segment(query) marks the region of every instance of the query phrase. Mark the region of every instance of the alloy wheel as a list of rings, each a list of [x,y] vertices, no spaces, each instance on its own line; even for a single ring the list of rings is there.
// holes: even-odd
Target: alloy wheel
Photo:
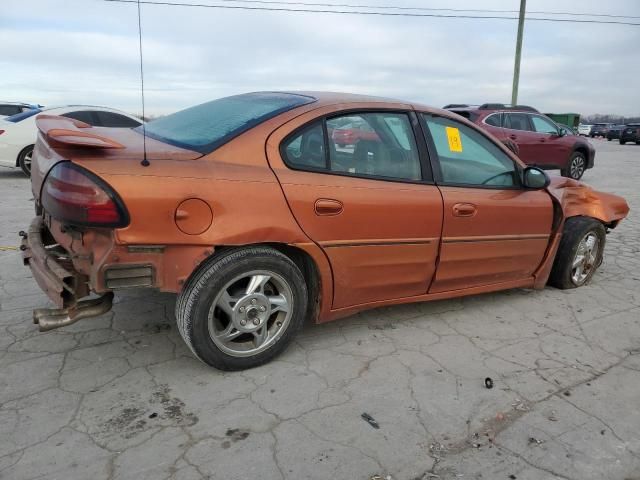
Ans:
[[[575,179],[579,179],[583,175],[585,168],[585,159],[581,156],[577,156],[573,158],[570,167],[570,174],[571,178]]]
[[[239,357],[253,356],[269,348],[284,333],[290,322],[293,310],[293,298],[292,289],[284,278],[274,272],[263,270],[256,270],[237,276],[225,285],[212,304],[208,316],[209,335],[218,348],[229,355]]]
[[[592,271],[597,267],[596,263],[598,258],[600,241],[596,233],[590,230],[582,239],[579,244],[572,263],[571,278],[573,283],[577,286],[582,285],[589,277]]]

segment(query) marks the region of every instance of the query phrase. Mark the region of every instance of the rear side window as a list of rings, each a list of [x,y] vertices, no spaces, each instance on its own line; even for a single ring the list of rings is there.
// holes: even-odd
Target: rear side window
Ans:
[[[97,118],[97,125],[105,127],[120,128],[132,128],[140,126],[141,122],[135,120],[128,117],[124,115],[106,111],[95,111],[94,114]]]
[[[533,131],[529,121],[528,115],[523,113],[504,113],[504,127],[509,129],[525,131]]]
[[[207,154],[244,132],[275,116],[295,108],[315,101],[314,97],[286,93],[260,92],[226,97],[186,109],[150,122],[145,125],[145,134],[153,138],[180,147]]]
[[[85,110],[80,110],[82,111],[77,111],[61,114],[61,116],[81,121],[93,126],[97,126],[97,122],[94,116],[94,112]]]
[[[0,105],[0,115],[6,116],[10,116],[15,115],[22,112],[23,110],[24,109],[20,106],[16,105]]]
[[[409,117],[403,113],[389,112],[371,113],[367,112],[337,116],[326,120],[326,138],[320,121],[311,125],[283,143],[282,150],[285,163],[295,169],[319,170],[353,176],[417,181],[422,178],[419,155]]]
[[[497,113],[495,114],[489,115],[489,116],[485,118],[484,122],[489,125],[497,127],[500,127],[501,114]]]

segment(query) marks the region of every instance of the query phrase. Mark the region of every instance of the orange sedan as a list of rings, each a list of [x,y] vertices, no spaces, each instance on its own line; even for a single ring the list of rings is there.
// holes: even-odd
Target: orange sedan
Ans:
[[[110,310],[114,290],[147,287],[177,293],[176,318],[181,335],[197,357],[209,365],[228,370],[249,368],[267,362],[283,351],[307,319],[321,323],[376,306],[441,299],[513,288],[578,287],[589,281],[602,260],[606,233],[629,213],[624,198],[595,191],[581,182],[559,177],[551,179],[543,171],[525,165],[495,138],[454,113],[399,101],[346,94],[263,92],[222,98],[166,116],[135,129],[105,129],[62,117],[41,115],[37,120],[39,133],[32,164],[32,183],[37,215],[23,236],[22,253],[37,282],[58,307],[33,311],[40,330],[49,330]],[[360,126],[368,131],[353,145],[335,144],[332,133],[345,125]]]

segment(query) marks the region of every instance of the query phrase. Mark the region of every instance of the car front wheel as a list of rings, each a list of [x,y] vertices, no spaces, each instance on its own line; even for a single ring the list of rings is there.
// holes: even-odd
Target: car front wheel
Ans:
[[[250,247],[230,251],[213,258],[198,271],[187,283],[176,304],[176,317],[178,328],[185,342],[199,359],[207,364],[222,370],[239,370],[255,367],[270,361],[284,350],[304,323],[307,310],[308,295],[305,280],[299,268],[286,256],[274,249],[263,247]]]
[[[549,284],[561,289],[567,289],[579,287],[585,284],[590,280],[602,261],[606,237],[606,231],[602,223],[595,219],[588,217],[571,217],[565,223],[564,230],[549,279]]]
[[[586,169],[586,159],[583,153],[578,152],[574,152],[571,156],[567,165],[567,168],[561,170],[561,174],[562,176],[571,178],[575,180],[579,180],[583,175]]]

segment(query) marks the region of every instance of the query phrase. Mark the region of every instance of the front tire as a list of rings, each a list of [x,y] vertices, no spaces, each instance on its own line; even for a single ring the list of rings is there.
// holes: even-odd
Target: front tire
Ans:
[[[565,223],[564,230],[549,279],[549,284],[561,289],[577,288],[589,282],[596,270],[602,262],[603,255],[606,238],[606,231],[602,223],[591,217],[571,217]]]
[[[18,156],[17,161],[18,165],[26,176],[29,177],[31,176],[31,163],[34,149],[34,145],[30,145],[22,150]]]
[[[561,170],[561,175],[565,177],[571,178],[575,180],[579,180],[583,175],[586,169],[586,159],[584,155],[580,152],[574,152],[571,156],[567,165],[567,168]]]
[[[286,256],[272,248],[262,247],[252,247],[233,250],[214,257],[200,268],[187,283],[176,304],[176,317],[178,328],[185,342],[199,359],[209,365],[222,370],[240,370],[259,366],[271,360],[284,350],[304,323],[307,310],[308,294],[305,280],[299,268]]]

